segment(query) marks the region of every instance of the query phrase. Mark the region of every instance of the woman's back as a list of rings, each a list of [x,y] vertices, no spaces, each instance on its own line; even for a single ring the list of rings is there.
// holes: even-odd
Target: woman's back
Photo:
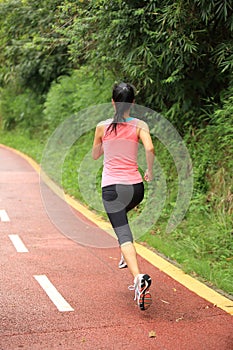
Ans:
[[[104,167],[102,177],[102,187],[113,184],[132,184],[141,182],[142,178],[138,170],[137,160],[138,146],[138,137],[137,132],[138,118],[129,118],[123,123],[118,123],[116,130],[110,131],[109,126],[113,120],[108,120],[104,122],[105,127],[104,134],[102,139],[104,152]]]

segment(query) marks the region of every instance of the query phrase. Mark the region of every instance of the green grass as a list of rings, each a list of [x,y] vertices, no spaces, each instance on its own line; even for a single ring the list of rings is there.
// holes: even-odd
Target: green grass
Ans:
[[[207,283],[212,286],[223,290],[233,296],[233,282],[232,278],[233,264],[232,235],[232,228],[230,220],[225,221],[221,214],[210,214],[207,212],[199,214],[198,210],[188,214],[185,220],[180,224],[176,230],[169,234],[165,232],[166,222],[160,219],[152,230],[142,237],[142,241],[146,242],[149,246],[153,247],[161,253],[178,263],[185,272]]]
[[[30,138],[22,131],[14,131],[8,132],[0,131],[0,143],[16,149],[26,154],[32,158],[37,162],[40,164],[43,151],[43,150],[45,146],[45,141],[42,141],[37,138]]]
[[[222,290],[233,297],[233,244],[232,240],[233,236],[232,225],[229,215],[219,210],[212,210],[206,205],[204,196],[194,198],[187,214],[185,218],[175,231],[168,234],[165,229],[172,208],[169,204],[173,195],[171,192],[166,205],[160,216],[158,221],[151,230],[144,235],[140,240],[164,255],[178,264],[187,273],[207,283],[215,288]],[[93,136],[93,131],[87,134],[82,136],[70,149],[66,156],[62,171],[62,184],[64,191],[80,201],[85,201],[85,197],[87,193],[94,193],[93,189],[100,188],[101,168],[97,171],[94,164],[92,169],[95,177],[96,184],[92,184],[89,179],[92,174],[86,174],[88,181],[85,181],[85,173],[84,176],[83,185],[88,187],[80,188],[79,183],[80,168],[85,161],[89,162],[88,152],[91,148]],[[37,138],[31,139],[24,134],[19,132],[6,132],[0,131],[0,142],[17,149],[30,156],[40,163],[46,141],[42,141]],[[95,210],[95,203],[91,207]],[[138,215],[135,212],[130,215]],[[89,204],[87,199],[86,204]]]

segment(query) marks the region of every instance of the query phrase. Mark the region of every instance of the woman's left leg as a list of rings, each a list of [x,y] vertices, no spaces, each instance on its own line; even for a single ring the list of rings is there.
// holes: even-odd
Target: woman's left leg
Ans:
[[[137,260],[137,256],[135,248],[133,244],[133,236],[128,223],[127,212],[132,209],[136,206],[142,201],[144,194],[144,187],[143,183],[132,185],[113,185],[103,188],[103,202],[110,221],[118,238],[119,244],[123,255],[128,267],[130,271],[134,277],[140,273]]]
[[[130,271],[134,277],[138,275],[140,273],[138,265],[136,249],[134,248],[133,241],[132,242],[128,242],[122,245],[121,246],[121,251],[128,267]],[[133,195],[131,201],[127,204],[126,209],[126,215],[128,214],[127,213],[138,205],[140,204],[144,197],[144,187],[143,183],[138,183],[140,184],[134,184],[133,187]]]

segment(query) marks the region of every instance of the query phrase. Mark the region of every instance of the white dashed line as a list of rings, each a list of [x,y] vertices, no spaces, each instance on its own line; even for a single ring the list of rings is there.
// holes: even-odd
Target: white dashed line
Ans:
[[[66,301],[53,285],[49,280],[46,275],[34,275],[34,277],[38,282],[40,285],[44,290],[51,300],[55,305],[59,311],[64,312],[70,311],[74,311],[74,310]]]
[[[10,220],[8,215],[6,211],[7,210],[0,210],[0,221],[5,222],[9,222]]]
[[[19,236],[15,234],[13,235],[14,234],[10,235],[9,236],[9,237],[13,244],[17,252],[22,253],[28,252],[28,250],[24,244]]]

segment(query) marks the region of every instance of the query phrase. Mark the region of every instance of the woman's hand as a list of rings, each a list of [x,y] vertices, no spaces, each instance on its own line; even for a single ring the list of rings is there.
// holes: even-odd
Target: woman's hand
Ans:
[[[145,181],[149,182],[153,180],[153,175],[152,171],[149,171],[148,168],[145,172],[144,177]]]

